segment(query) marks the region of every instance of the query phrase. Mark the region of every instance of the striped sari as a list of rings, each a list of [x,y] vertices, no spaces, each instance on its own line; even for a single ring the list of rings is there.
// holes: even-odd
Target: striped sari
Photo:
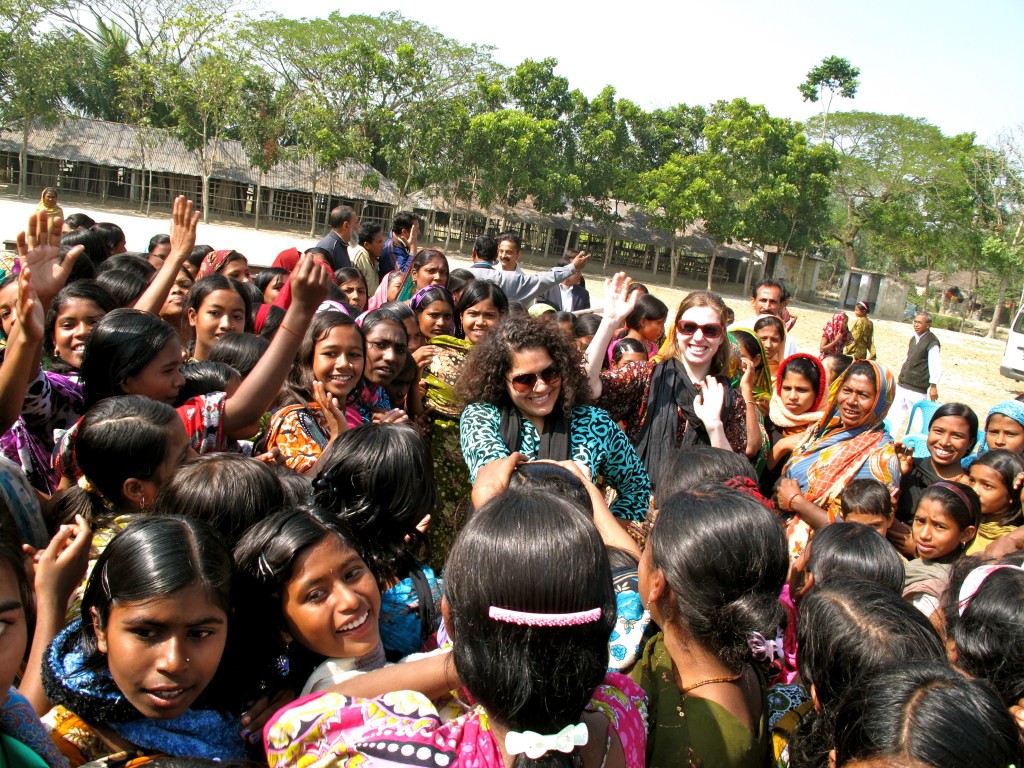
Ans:
[[[876,395],[869,415],[863,423],[849,428],[843,425],[839,415],[837,396],[849,374],[849,370],[833,384],[827,409],[819,422],[796,449],[784,467],[783,476],[797,480],[805,498],[825,510],[832,522],[839,516],[841,494],[850,481],[857,479],[875,479],[883,483],[893,496],[899,487],[900,469],[892,438],[885,429],[883,421],[893,401],[896,385],[891,372],[873,361],[864,361],[873,368],[876,387]],[[790,543],[791,555],[797,556],[809,538],[810,529],[801,519],[795,518],[787,533]]]

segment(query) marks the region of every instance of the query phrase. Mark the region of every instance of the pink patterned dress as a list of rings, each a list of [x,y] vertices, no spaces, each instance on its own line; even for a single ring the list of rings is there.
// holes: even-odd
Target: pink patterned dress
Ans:
[[[300,699],[276,714],[263,730],[266,751],[270,768],[325,768],[332,765],[347,768],[503,768],[504,763],[486,714],[481,708],[468,708],[454,703],[439,709],[420,692],[399,691],[372,699],[356,699],[333,693],[314,694]],[[595,691],[587,710],[604,714],[623,746],[626,768],[644,768],[646,748],[646,697],[642,689],[629,678],[617,673],[609,673]]]

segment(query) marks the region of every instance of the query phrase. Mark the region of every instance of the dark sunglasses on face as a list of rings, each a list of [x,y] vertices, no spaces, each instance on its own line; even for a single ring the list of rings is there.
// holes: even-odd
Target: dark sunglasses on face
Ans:
[[[699,328],[705,338],[712,339],[720,337],[723,332],[723,327],[719,324],[698,324],[691,321],[684,321],[680,320],[677,324],[677,329],[680,334],[686,336],[693,336]]]
[[[525,393],[531,391],[535,388],[538,378],[544,381],[545,384],[550,385],[560,381],[561,377],[559,372],[553,364],[539,373],[533,373],[523,374],[511,377],[510,381],[514,390],[519,393]]]

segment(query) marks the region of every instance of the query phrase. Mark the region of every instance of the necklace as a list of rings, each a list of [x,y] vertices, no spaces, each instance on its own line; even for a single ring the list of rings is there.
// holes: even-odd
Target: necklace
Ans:
[[[685,719],[686,716],[683,710],[683,702],[686,698],[688,693],[695,689],[706,685],[718,683],[730,683],[735,682],[743,676],[743,670],[741,672],[731,676],[723,676],[707,678],[685,687],[678,688],[679,696],[679,702],[676,706],[676,710],[679,717]],[[662,677],[666,684],[670,682],[668,676],[662,672]]]
[[[742,676],[743,672],[730,676],[724,676],[708,678],[700,681],[691,685],[680,688],[679,691],[682,696],[695,689],[709,684],[722,683],[730,683],[738,680]]]

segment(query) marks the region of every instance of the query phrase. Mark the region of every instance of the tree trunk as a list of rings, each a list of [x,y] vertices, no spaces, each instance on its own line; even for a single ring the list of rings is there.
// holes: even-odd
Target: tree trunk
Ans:
[[[997,301],[994,310],[992,319],[987,334],[988,338],[996,338],[996,332],[999,322],[999,318],[1002,310],[1009,281],[1008,275],[1004,273],[1000,281],[1000,287]]]
[[[575,220],[575,214],[573,213],[570,218],[569,225],[563,250],[563,255],[568,255],[570,247]]]
[[[706,287],[708,291],[713,291],[713,277],[719,246],[716,240],[713,245],[707,274]]]
[[[552,236],[552,232],[553,228],[549,226],[546,231],[545,243],[544,250],[544,256],[546,260],[549,255],[549,249]]]
[[[318,175],[315,171],[311,176],[311,223],[309,233],[309,237],[312,238],[315,236],[316,225],[317,197],[317,187]]]
[[[670,288],[674,288],[677,275],[678,264],[677,263],[677,246],[678,238],[675,232],[673,232],[672,239],[672,243],[670,251]],[[685,227],[684,225],[683,231],[685,231]]]
[[[28,170],[28,146],[31,130],[31,119],[24,119],[22,129],[22,141],[19,153],[18,196],[24,196],[27,184]]]
[[[149,216],[151,212],[152,193],[153,185],[153,173],[151,168],[147,169],[148,183],[144,185],[143,194],[145,195],[146,205],[146,215]]]
[[[203,218],[204,223],[208,223],[209,207],[209,189],[210,175],[204,168],[202,179],[202,196]]]
[[[455,209],[454,200],[450,200],[448,208],[449,217],[444,244],[444,250],[447,254],[449,247],[452,227],[454,223]],[[461,243],[460,245],[460,253],[461,251]]]
[[[801,259],[798,280],[794,281],[793,290],[793,298],[799,298],[799,294],[802,293],[803,282],[805,273],[806,263],[806,252],[801,252]]]
[[[255,219],[254,228],[259,231],[260,223],[260,218],[261,198],[263,173],[261,172],[258,178],[256,187],[255,208]]]
[[[755,265],[754,258],[755,243],[751,242],[748,251],[748,264],[746,272],[744,276],[744,296],[749,294],[751,286],[753,274],[753,269]]]
[[[615,227],[613,223],[609,228],[609,230],[605,247],[604,267],[606,273],[614,252],[615,234]]]

